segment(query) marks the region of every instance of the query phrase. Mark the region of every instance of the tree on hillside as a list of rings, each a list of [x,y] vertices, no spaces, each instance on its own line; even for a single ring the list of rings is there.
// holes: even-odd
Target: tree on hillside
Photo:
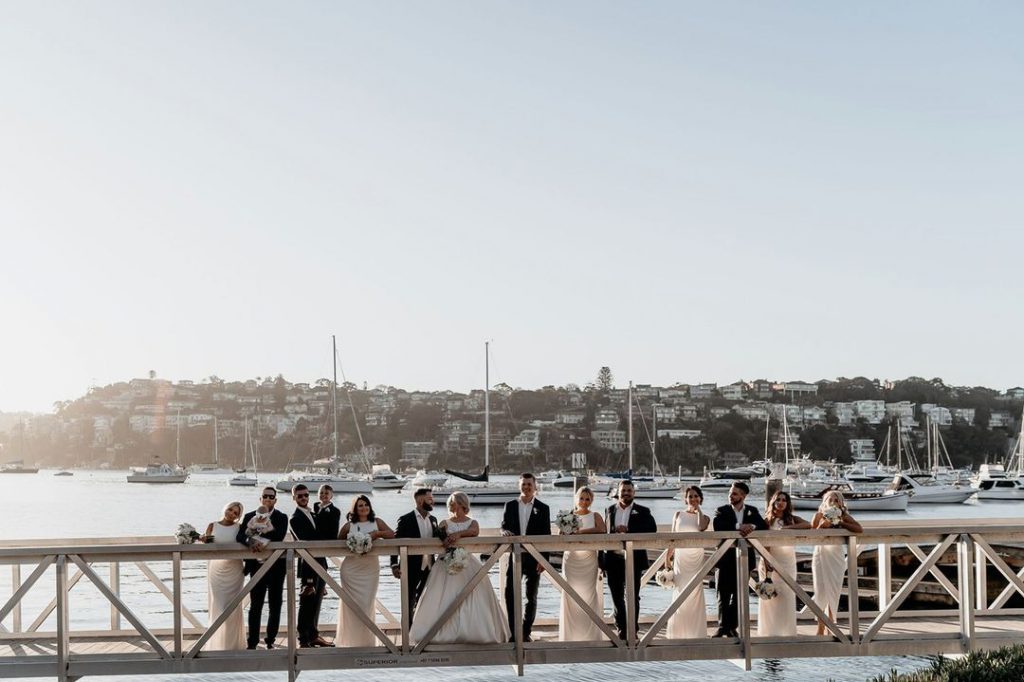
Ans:
[[[607,392],[614,388],[614,379],[609,366],[602,366],[598,373],[596,381],[596,389],[602,392]]]

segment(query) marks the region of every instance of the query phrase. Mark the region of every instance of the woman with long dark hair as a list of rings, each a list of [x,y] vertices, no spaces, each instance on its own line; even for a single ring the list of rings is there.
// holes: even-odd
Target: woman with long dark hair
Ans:
[[[360,611],[373,621],[375,617],[375,605],[380,573],[379,557],[374,554],[359,554],[351,553],[342,560],[340,571],[342,589],[357,602]],[[368,536],[371,540],[395,538],[394,531],[375,515],[369,497],[360,494],[354,499],[345,524],[339,532],[339,540],[347,541],[350,535],[359,534]],[[335,643],[336,646],[369,647],[383,645],[357,615],[356,611],[342,601],[339,605],[339,612]]]
[[[759,595],[758,625],[758,636],[797,635],[796,606],[794,591],[776,574],[781,572],[796,581],[796,558],[794,545],[766,546],[771,561],[761,561],[760,571],[762,580],[770,579],[776,591],[776,595],[770,599]],[[773,495],[766,509],[765,519],[770,531],[810,529],[811,524],[805,520],[794,515],[791,498],[786,491],[778,491]]]
[[[700,584],[692,591],[675,612],[671,615],[667,625],[667,636],[672,639],[695,638],[706,638],[708,634],[706,604],[703,579]],[[699,486],[689,486],[683,492],[683,497],[687,505],[685,509],[677,511],[673,517],[672,532],[704,532],[708,527],[711,519],[702,511],[703,493]],[[698,571],[705,558],[704,548],[700,547],[670,549],[666,562],[666,568],[672,570],[675,587],[673,595],[677,596]]]

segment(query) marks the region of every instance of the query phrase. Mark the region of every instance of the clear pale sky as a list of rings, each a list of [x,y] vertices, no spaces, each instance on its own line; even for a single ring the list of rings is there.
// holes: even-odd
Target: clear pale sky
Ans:
[[[484,339],[493,339],[492,379],[524,387],[592,381],[601,365],[611,365],[618,384],[777,379],[944,377],[949,383],[1006,387],[1024,384],[1020,355],[1024,190],[1024,10],[1019,3],[547,2],[25,2],[0,3],[0,410],[49,410],[53,401],[81,396],[88,388],[155,372],[169,380],[277,375],[304,382],[330,375],[330,334],[336,333],[348,379],[420,389],[482,387]]]

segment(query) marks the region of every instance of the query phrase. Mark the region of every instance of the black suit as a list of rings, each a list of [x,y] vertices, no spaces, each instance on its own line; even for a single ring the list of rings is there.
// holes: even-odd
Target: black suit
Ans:
[[[248,621],[247,646],[254,649],[259,640],[262,611],[264,601],[269,601],[266,635],[266,642],[271,645],[276,639],[279,627],[283,587],[287,572],[285,559],[278,559],[250,593],[250,607]],[[273,542],[280,542],[285,539],[289,526],[287,515],[275,509],[269,517],[273,528],[262,536]],[[246,531],[249,522],[257,512],[250,512],[243,517],[236,538],[239,542],[248,546]],[[257,559],[246,559],[244,563],[244,573],[253,576],[258,570],[261,563]]]
[[[614,618],[620,639],[626,639],[627,633],[626,598],[626,559],[624,550],[610,550],[605,553],[604,566],[613,603]],[[657,533],[657,525],[649,509],[634,502],[631,509],[626,526],[629,533]],[[647,550],[633,550],[633,569],[635,628],[639,618],[639,607],[642,576],[649,566]],[[605,521],[609,533],[615,533],[618,503],[607,508]]]
[[[324,580],[303,560],[298,561],[298,576],[301,582],[296,631],[300,645],[309,646],[319,635],[317,618],[324,593]],[[316,526],[316,517],[311,510],[310,516],[297,507],[291,518],[290,524],[292,533],[298,541],[315,541],[321,539]],[[325,558],[317,558],[316,562],[326,569],[327,563]],[[306,589],[313,588],[311,592]]]
[[[533,507],[525,529],[521,528],[518,498],[505,504],[501,528],[513,535],[551,535],[550,509],[547,505],[535,497],[533,501]],[[526,604],[523,614],[523,632],[524,638],[530,637],[537,610],[537,595],[540,579],[537,560],[525,551],[522,555],[521,569],[522,577],[525,581]],[[508,564],[504,594],[510,631],[515,637],[514,608],[515,603],[514,588],[514,562],[510,560]],[[548,552],[541,555],[548,560]]]
[[[736,560],[736,552],[727,552],[719,561],[717,565],[716,590],[718,599],[719,631],[730,634],[736,631],[739,626]],[[713,531],[737,531],[737,517],[732,505],[726,504],[716,509],[713,521]],[[768,526],[757,509],[749,505],[744,505],[742,523],[753,525],[756,530],[767,530]],[[754,567],[754,555],[747,550],[750,569]],[[742,594],[746,595],[745,587]]]
[[[409,555],[407,563],[407,575],[403,576],[408,586],[408,600],[406,606],[409,621],[411,624],[415,609],[431,570],[431,563],[424,567],[423,562],[424,555]],[[398,518],[395,534],[395,538],[409,538],[413,539],[422,538],[421,531],[417,517],[419,513],[416,509]],[[437,534],[438,521],[434,515],[428,514],[431,530],[430,538]],[[391,555],[390,564],[393,569],[400,567],[399,555]]]

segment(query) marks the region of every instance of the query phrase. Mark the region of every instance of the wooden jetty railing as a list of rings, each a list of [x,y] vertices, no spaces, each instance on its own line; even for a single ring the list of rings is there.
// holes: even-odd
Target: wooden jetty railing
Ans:
[[[409,613],[396,616],[379,604],[374,618],[361,617],[378,641],[378,647],[299,649],[296,640],[296,559],[343,556],[348,552],[340,542],[290,542],[271,544],[269,558],[285,557],[288,566],[281,647],[264,651],[208,651],[204,646],[232,609],[209,625],[186,606],[187,596],[205,598],[205,560],[250,557],[248,550],[212,545],[175,545],[158,538],[120,538],[0,542],[0,574],[10,575],[7,591],[0,579],[0,678],[43,677],[72,680],[89,675],[195,674],[236,671],[284,671],[292,681],[304,670],[380,667],[456,666],[509,664],[521,675],[526,664],[730,659],[749,669],[752,658],[816,657],[959,653],[1024,641],[1024,609],[1007,606],[1014,594],[1024,595],[1024,569],[1013,570],[997,547],[1024,542],[1024,520],[947,520],[912,523],[866,522],[864,533],[855,537],[843,531],[760,531],[744,539],[732,532],[522,537],[502,538],[493,531],[460,545],[487,557],[470,585],[485,581],[501,561],[511,561],[517,577],[525,553],[545,567],[546,589],[558,590],[577,603],[599,627],[604,638],[590,642],[559,642],[556,619],[539,619],[534,628],[535,641],[486,645],[435,644],[430,641],[460,604],[453,604],[420,643],[409,641]],[[772,546],[793,545],[804,548],[824,544],[845,544],[848,552],[847,609],[831,620],[815,604],[796,576],[776,570],[775,577],[791,587],[802,610],[796,637],[756,637],[750,597],[739,600],[740,628],[737,638],[666,639],[664,630],[670,616],[693,590],[702,589],[718,558],[734,555],[738,585],[750,585],[746,551],[762,555]],[[640,635],[619,639],[606,613],[594,613],[542,554],[570,549],[624,550],[630,576],[633,549],[654,549],[643,587],[663,565],[666,549],[701,546],[706,551],[704,565],[665,609],[634,613],[631,581],[627,581],[627,633],[640,624]],[[403,576],[410,561],[439,549],[437,540],[393,540],[374,543],[372,555],[398,554]],[[906,609],[906,598],[926,577],[946,591],[956,608]],[[877,549],[877,609],[862,611],[858,556]],[[918,565],[894,593],[891,549],[904,546],[917,558]],[[311,562],[335,596],[354,607],[353,599],[331,573]],[[942,571],[938,561],[955,552],[954,576]],[[815,637],[815,617],[824,620],[829,636]],[[232,604],[242,604],[253,583],[250,579]],[[521,581],[515,581],[516,604],[521,604]],[[408,586],[403,579],[400,602],[405,605]],[[202,586],[189,592],[185,583],[198,580]],[[165,597],[170,608],[155,608]]]

